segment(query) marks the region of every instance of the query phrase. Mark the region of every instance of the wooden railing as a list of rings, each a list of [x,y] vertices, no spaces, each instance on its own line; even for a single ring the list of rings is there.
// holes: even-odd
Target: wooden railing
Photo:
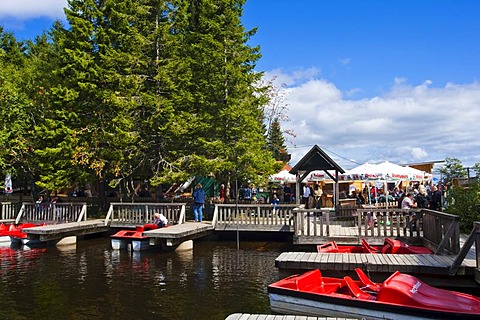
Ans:
[[[295,236],[300,237],[304,236],[323,237],[330,237],[330,232],[331,218],[332,210],[326,209],[301,209],[299,208],[294,210],[295,214]]]
[[[476,273],[475,277],[476,281],[480,284],[480,222],[475,222],[472,230],[464,245],[454,261],[452,265],[449,270],[449,275],[455,275],[470,249],[475,242],[476,254]]]
[[[168,224],[181,224],[185,222],[186,204],[184,203],[111,203],[105,221],[105,225],[133,227],[147,223],[152,223],[154,219],[154,213],[162,213],[168,220]]]
[[[215,228],[233,226],[242,226],[246,228],[261,230],[262,227],[274,229],[284,227],[290,230],[289,226],[293,226],[293,209],[298,206],[294,204],[281,204],[277,205],[261,204],[216,204],[215,207],[212,222]]]
[[[418,210],[410,210],[400,209],[393,207],[391,208],[372,206],[368,208],[357,209],[357,221],[358,235],[361,237],[396,237],[401,236],[420,237],[422,229],[421,216]]]
[[[340,207],[335,210],[315,209],[301,209],[295,210],[295,235],[298,243],[313,243],[326,240],[327,237],[341,241],[351,242],[355,241],[359,242],[361,238],[369,238],[373,241],[375,237],[380,240],[386,237],[395,237],[415,238],[421,240],[437,254],[441,254],[445,251],[455,254],[459,252],[459,242],[458,217],[426,209],[420,209],[404,210],[396,208],[383,208],[375,206],[358,209]]]
[[[49,224],[53,223],[76,222],[87,220],[87,209],[85,203],[65,203],[49,204],[23,203],[14,223],[26,222],[41,223],[45,223]]]
[[[12,222],[15,220],[22,205],[22,203],[18,202],[1,202],[0,211],[0,221],[7,222]]]
[[[459,216],[444,213],[426,209],[422,209],[423,238],[432,249],[435,249],[435,254],[442,254],[446,251],[451,254],[458,254],[460,250],[460,236],[459,223],[460,219]]]

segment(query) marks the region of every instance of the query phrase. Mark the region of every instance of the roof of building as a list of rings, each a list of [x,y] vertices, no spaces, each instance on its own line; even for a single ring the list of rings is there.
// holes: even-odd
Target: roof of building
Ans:
[[[345,173],[344,169],[342,168],[323,151],[318,145],[314,145],[310,151],[292,168],[289,172],[293,174],[308,172],[315,170],[323,170],[325,171],[330,170],[334,170],[340,173]]]

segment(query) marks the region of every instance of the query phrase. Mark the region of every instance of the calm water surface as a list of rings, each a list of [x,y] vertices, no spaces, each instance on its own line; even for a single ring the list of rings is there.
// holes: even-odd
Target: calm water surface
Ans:
[[[0,247],[0,319],[201,319],[224,319],[232,313],[271,313],[267,291],[267,285],[288,275],[275,267],[274,260],[281,252],[291,250],[289,244],[266,242],[241,242],[239,251],[236,242],[216,242],[202,241],[194,243],[194,249],[190,251],[165,253],[157,250],[137,252],[123,251],[112,251],[108,237],[79,241],[76,246],[67,250],[50,247],[45,249],[11,248]]]

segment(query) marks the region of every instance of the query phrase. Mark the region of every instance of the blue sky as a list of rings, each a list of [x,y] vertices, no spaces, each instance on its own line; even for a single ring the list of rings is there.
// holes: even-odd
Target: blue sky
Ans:
[[[278,86],[285,85],[284,94],[290,120],[282,123],[283,128],[293,130],[297,137],[287,136],[287,145],[294,164],[316,143],[346,170],[366,161],[377,162],[386,160],[397,163],[416,163],[456,157],[468,166],[480,161],[480,43],[480,0],[405,0],[399,1],[315,0],[291,1],[247,0],[242,21],[247,29],[258,27],[258,31],[249,44],[261,46],[262,59],[257,64],[257,71],[264,71],[266,80],[274,78]],[[20,38],[30,38],[49,27],[55,18],[63,18],[62,8],[66,0],[41,0],[41,7],[38,0],[0,0],[0,24]]]

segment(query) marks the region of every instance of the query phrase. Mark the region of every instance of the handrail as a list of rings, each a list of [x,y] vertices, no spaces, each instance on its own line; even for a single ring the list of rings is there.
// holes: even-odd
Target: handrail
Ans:
[[[276,205],[268,204],[215,204],[214,219],[216,225],[252,225],[275,226],[289,226],[293,224],[293,209],[298,206],[294,204],[280,204]]]
[[[114,208],[113,210],[113,206],[114,205],[110,204],[109,209],[107,212],[107,214],[105,220],[105,226],[108,226],[111,221],[111,218],[113,214]]]
[[[296,236],[317,236],[324,237],[322,236],[330,237],[330,209],[322,208],[324,209],[311,209],[297,208],[294,210],[295,214],[295,226],[294,231]],[[326,228],[324,232],[324,224]]]
[[[87,219],[87,207],[88,206],[84,205],[77,220],[77,222],[79,222],[83,220],[86,221]]]
[[[468,252],[473,244],[476,243],[476,248],[479,249],[480,247],[480,222],[475,222],[472,230],[470,234],[462,248],[456,257],[454,261],[449,270],[449,275],[455,275],[457,272],[461,264],[464,260]],[[480,265],[480,253],[477,251],[476,258],[476,268],[479,269]]]
[[[167,218],[170,224],[181,224],[185,222],[186,217],[186,203],[111,203],[105,219],[105,225],[112,225],[112,223],[126,225],[137,225],[154,222],[154,213],[161,213]]]
[[[460,250],[460,232],[459,228],[460,222],[460,217],[458,216],[426,209],[421,210],[423,217],[422,221],[423,227],[423,238],[428,244],[432,246],[437,255],[443,254],[445,250],[452,254],[458,254]]]
[[[21,204],[20,202],[13,202],[10,201],[6,202],[1,202],[0,205],[0,220],[3,221],[10,221],[8,220],[14,221],[18,211]]]
[[[186,210],[185,205],[182,205],[180,212],[180,214],[177,224],[180,224],[185,223],[186,219]]]
[[[215,204],[214,211],[212,219],[212,225],[215,230],[215,228],[217,223],[219,211],[219,207],[216,205]]]
[[[15,221],[16,225],[22,221],[49,223],[68,222],[87,220],[87,207],[86,203],[65,203],[44,203],[40,204],[34,203],[23,203]]]
[[[15,223],[15,224],[19,224],[23,215],[25,211],[25,204],[22,204],[22,205],[16,218]]]
[[[412,236],[420,237],[422,229],[421,218],[417,217],[419,210],[414,209],[408,210],[395,207],[388,208],[384,207],[372,206],[356,209],[358,234],[359,238],[364,237],[381,237]]]

